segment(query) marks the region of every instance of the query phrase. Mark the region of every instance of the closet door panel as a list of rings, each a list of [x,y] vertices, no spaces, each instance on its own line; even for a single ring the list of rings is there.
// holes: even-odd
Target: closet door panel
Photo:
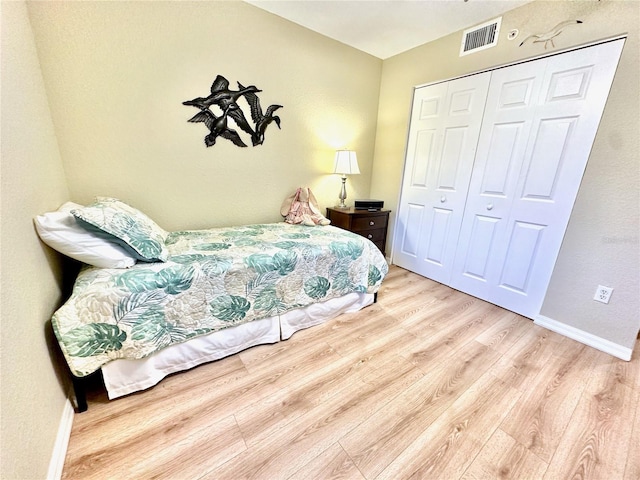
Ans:
[[[491,248],[495,239],[500,219],[498,218],[481,215],[475,215],[472,219],[473,224],[471,228],[470,238],[474,239],[474,244],[472,249],[468,249],[465,256],[463,269],[464,275],[472,278],[481,282],[486,282]]]
[[[619,41],[578,50],[497,71],[488,94],[500,89],[499,100],[488,98],[484,121],[461,234],[460,264],[457,258],[451,285],[532,319],[539,313],[587,162],[618,60],[623,42]],[[486,276],[481,280],[466,273],[462,259],[477,247],[486,249],[486,243],[466,236],[475,215],[487,215],[489,206],[498,225],[491,244],[482,254],[488,257]],[[500,86],[497,79],[501,76],[515,75],[518,67],[532,67],[531,93],[528,108],[503,108],[502,99],[514,97],[503,94],[517,84],[524,84],[524,79],[506,79]],[[521,125],[513,150],[492,148],[496,132],[507,124],[515,126],[510,119]],[[501,179],[508,169],[507,189],[501,193],[489,192],[480,178],[489,176]],[[503,113],[492,112],[520,111],[517,118],[507,119]],[[503,180],[494,180],[498,185]]]
[[[529,284],[532,278],[532,274],[540,248],[543,233],[546,225],[533,224],[520,221],[517,221],[512,224],[505,250],[505,257],[500,274],[499,287],[514,292],[526,295],[529,289]]]
[[[447,248],[447,241],[452,233],[451,230],[454,212],[452,210],[443,208],[433,208],[430,216],[431,220],[429,227],[430,235],[429,241],[426,245],[426,249],[421,256],[423,256],[425,261],[430,263],[432,266],[445,267]]]
[[[400,266],[445,283],[449,281],[471,173],[490,76],[486,73],[440,84],[419,88],[415,92],[401,197],[394,246],[394,263]]]
[[[418,246],[420,243],[420,235],[425,206],[422,204],[417,204],[409,203],[405,206],[403,219],[406,226],[399,240],[400,244],[399,251],[405,256],[407,256],[413,259],[417,258],[418,252]]]
[[[544,70],[537,61],[494,71],[489,88],[478,149],[468,192],[467,202],[451,279],[451,286],[488,301],[499,280],[501,272],[496,268],[497,252],[506,251],[510,243],[504,240],[509,237],[508,217],[513,203],[526,149],[527,141],[533,126],[532,107],[538,100],[544,78]],[[513,239],[519,239],[522,235],[515,235]]]
[[[436,133],[435,129],[429,129],[418,132],[416,142],[414,153],[414,162],[411,174],[411,181],[410,185],[415,188],[427,188],[428,179],[433,175],[429,168],[434,166],[433,156],[435,149]]]
[[[538,102],[533,111],[533,124],[508,221],[511,235],[522,234],[520,250],[505,249],[497,261],[500,271],[500,281],[491,296],[491,301],[533,319],[540,311],[569,220],[613,79],[624,41],[619,40],[546,58],[544,78]],[[507,272],[518,272],[522,282],[518,285],[507,277]]]
[[[429,220],[428,194],[437,174],[438,152],[440,148],[438,130],[440,120],[444,115],[444,111],[447,93],[447,85],[443,83],[420,89],[415,92],[411,118],[411,128],[407,148],[407,158],[402,189],[402,203],[399,211],[396,229],[396,240],[394,244],[394,259],[398,265],[425,275],[419,268],[418,256],[423,242],[424,223]]]

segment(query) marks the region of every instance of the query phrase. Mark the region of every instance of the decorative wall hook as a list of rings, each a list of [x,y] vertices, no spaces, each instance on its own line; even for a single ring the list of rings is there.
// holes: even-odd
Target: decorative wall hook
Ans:
[[[553,41],[557,36],[561,34],[564,29],[569,26],[584,23],[580,20],[569,20],[560,23],[555,26],[550,30],[546,32],[538,34],[533,34],[526,37],[519,45],[521,48],[527,41],[532,40],[532,43],[544,43],[544,47],[546,51],[549,44],[555,49],[555,45]]]
[[[229,81],[221,75],[217,75],[210,89],[211,93],[208,97],[199,97],[183,102],[183,105],[198,107],[201,111],[187,121],[195,123],[203,122],[210,132],[204,139],[207,148],[214,145],[218,136],[230,140],[239,147],[248,147],[237,131],[229,126],[228,119],[230,118],[241,130],[250,135],[253,146],[261,145],[264,141],[264,136],[267,126],[274,121],[280,130],[280,118],[272,114],[283,105],[271,105],[267,108],[266,113],[263,113],[257,93],[262,91],[253,85],[245,87],[238,82],[238,90],[229,90]],[[251,112],[251,118],[253,122],[253,127],[247,120],[243,111],[237,103],[242,97],[246,100]],[[218,107],[222,113],[219,117],[210,110],[214,106]]]

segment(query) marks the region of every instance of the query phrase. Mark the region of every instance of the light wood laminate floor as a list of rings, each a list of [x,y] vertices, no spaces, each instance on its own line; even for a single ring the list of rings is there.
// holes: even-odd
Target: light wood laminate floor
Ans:
[[[75,416],[63,473],[64,479],[270,479],[478,479],[483,478],[640,480],[640,347],[637,342],[632,362],[625,362],[537,326],[532,321],[399,268],[392,266],[375,304],[355,314],[346,314],[325,324],[299,332],[287,341],[252,348],[238,354],[167,378],[152,389],[109,402],[100,388],[89,396],[89,411]]]

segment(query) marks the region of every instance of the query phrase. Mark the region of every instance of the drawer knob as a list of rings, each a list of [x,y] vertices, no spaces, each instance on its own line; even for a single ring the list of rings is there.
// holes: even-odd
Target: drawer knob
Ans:
[[[440,201],[441,203],[445,203],[447,199],[446,200],[446,196],[442,195],[444,196],[441,196]]]
[[[373,235],[369,234],[368,233],[368,237],[367,235],[368,239],[372,239],[373,237]]]
[[[374,221],[370,221],[369,224],[370,226],[374,226],[375,224],[375,222]]]
[[[490,211],[491,210],[493,209],[493,204],[488,204],[486,207],[486,209]]]

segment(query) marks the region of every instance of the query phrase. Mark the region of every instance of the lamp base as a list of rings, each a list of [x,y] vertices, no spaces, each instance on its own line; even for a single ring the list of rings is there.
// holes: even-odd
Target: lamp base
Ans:
[[[346,197],[347,199],[346,188],[346,175],[343,174],[341,179],[342,181],[341,189],[338,199],[339,197],[340,203],[335,208],[341,209],[345,209],[349,208],[345,203]]]

